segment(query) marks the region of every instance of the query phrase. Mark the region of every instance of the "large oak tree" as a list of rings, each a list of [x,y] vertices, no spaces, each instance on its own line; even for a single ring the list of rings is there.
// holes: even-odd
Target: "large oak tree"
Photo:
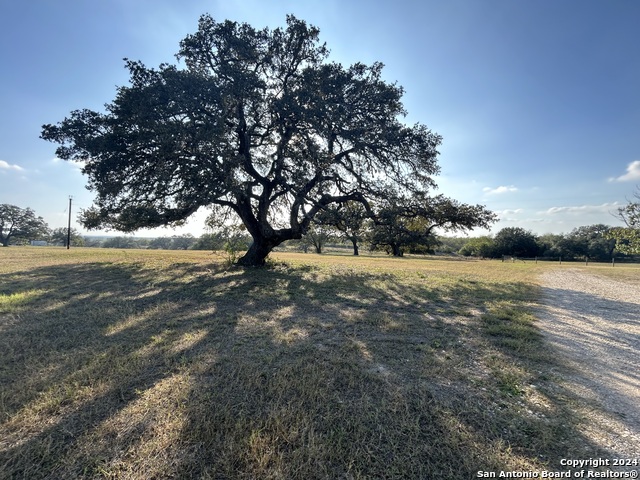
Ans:
[[[361,203],[354,201],[350,201],[326,208],[316,218],[316,222],[322,225],[328,225],[338,230],[343,238],[348,240],[352,243],[354,256],[359,256],[359,244],[363,239],[366,234],[368,220],[372,219],[371,210],[368,211]]]
[[[37,217],[32,209],[28,208],[21,208],[17,206],[3,203],[0,207],[0,244],[5,247],[9,246],[11,238],[20,238],[25,240],[45,237],[49,232],[48,226],[42,217]]]
[[[408,126],[403,122],[402,87],[382,80],[382,65],[378,63],[369,66],[359,63],[347,67],[328,61],[328,48],[318,40],[318,29],[289,15],[286,28],[256,30],[248,24],[227,21],[219,24],[206,14],[200,18],[198,30],[181,41],[177,65],[163,64],[156,69],[126,59],[131,84],[119,88],[116,96],[103,113],[87,110],[74,111],[58,125],[43,125],[42,138],[62,144],[57,150],[59,158],[83,162],[83,172],[89,177],[89,188],[98,194],[93,207],[83,212],[82,221],[86,228],[110,227],[125,232],[147,227],[179,224],[201,207],[216,207],[216,211],[228,210],[239,217],[254,241],[239,263],[246,265],[261,265],[270,251],[285,240],[301,238],[318,213],[329,206],[355,200],[364,204],[390,195],[411,197],[415,193],[423,194],[436,186],[431,178],[438,172],[436,157],[441,137],[420,124]]]
[[[467,231],[477,226],[487,228],[496,220],[496,215],[480,205],[467,205],[443,196],[429,197],[420,194],[416,194],[409,198],[387,198],[377,209],[373,217],[374,224],[370,235],[371,245],[373,249],[383,248],[395,256],[403,256],[405,248],[419,249],[424,248],[428,250],[438,243],[434,233],[438,230],[451,231]]]

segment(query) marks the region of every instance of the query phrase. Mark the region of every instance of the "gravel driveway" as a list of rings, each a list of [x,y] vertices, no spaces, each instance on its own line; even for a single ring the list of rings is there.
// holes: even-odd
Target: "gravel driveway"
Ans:
[[[539,313],[540,327],[547,339],[558,353],[559,369],[556,373],[564,379],[563,386],[569,390],[578,407],[589,419],[582,433],[593,442],[611,452],[613,458],[640,458],[640,287],[586,273],[581,270],[559,268],[545,273],[541,278],[543,288],[542,305]]]

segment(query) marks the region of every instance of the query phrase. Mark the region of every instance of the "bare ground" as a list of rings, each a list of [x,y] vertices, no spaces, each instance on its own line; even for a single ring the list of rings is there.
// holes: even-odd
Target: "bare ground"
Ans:
[[[542,331],[559,355],[557,375],[561,377],[564,387],[570,392],[568,397],[585,417],[584,435],[618,458],[640,458],[640,287],[615,280],[594,275],[575,269],[558,269],[546,273],[542,276],[543,294],[539,318]]]

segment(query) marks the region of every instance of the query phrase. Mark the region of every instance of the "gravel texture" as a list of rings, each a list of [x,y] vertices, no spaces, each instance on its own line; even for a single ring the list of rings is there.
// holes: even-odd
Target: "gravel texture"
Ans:
[[[546,273],[542,276],[542,305],[539,312],[540,326],[545,336],[558,354],[559,369],[556,373],[560,375],[576,406],[588,419],[582,432],[589,441],[609,451],[612,458],[640,458],[640,287],[588,273],[581,270],[560,268]]]

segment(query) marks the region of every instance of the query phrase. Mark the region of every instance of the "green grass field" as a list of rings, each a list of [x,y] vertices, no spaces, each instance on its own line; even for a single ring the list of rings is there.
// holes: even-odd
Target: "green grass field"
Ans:
[[[538,296],[537,274],[552,265],[424,258],[358,257],[284,253],[273,255],[268,269],[228,269],[220,257],[206,252],[12,247],[0,249],[0,478],[24,479],[65,478],[162,478],[247,479],[474,478],[477,471],[558,469],[560,458],[586,458],[607,455],[581,435],[581,426],[587,419],[572,408],[575,400],[555,375],[555,356],[540,336],[532,313]],[[638,267],[590,267],[593,271],[631,281],[638,278]]]

